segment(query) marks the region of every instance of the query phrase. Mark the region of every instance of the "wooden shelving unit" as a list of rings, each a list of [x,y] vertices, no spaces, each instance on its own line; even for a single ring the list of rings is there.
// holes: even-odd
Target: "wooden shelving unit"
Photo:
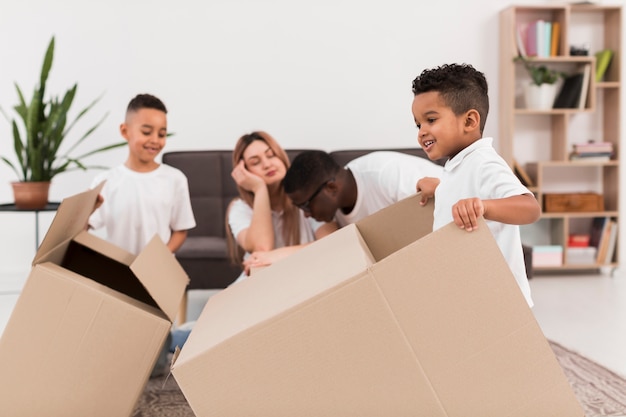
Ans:
[[[537,237],[539,244],[558,245],[563,246],[563,265],[558,267],[543,267],[534,269],[540,271],[579,270],[583,269],[598,270],[605,266],[616,268],[619,262],[617,248],[612,258],[605,263],[573,264],[566,263],[568,237],[590,226],[594,217],[609,217],[619,222],[619,191],[621,113],[620,92],[622,87],[620,66],[622,50],[621,40],[622,7],[618,5],[563,4],[559,5],[539,5],[511,6],[500,13],[500,74],[499,97],[500,125],[498,143],[499,153],[513,166],[514,160],[525,169],[534,182],[530,188],[541,203],[546,193],[565,192],[596,192],[604,196],[604,212],[544,212],[538,226],[523,226],[522,231],[523,236]],[[523,100],[523,87],[530,79],[522,63],[513,59],[518,55],[517,31],[520,24],[527,24],[538,19],[559,23],[561,28],[557,56],[528,59],[565,72],[574,72],[586,64],[591,64],[591,75],[588,87],[589,93],[583,109],[526,110]],[[615,152],[610,161],[570,161],[569,157],[574,143],[582,143],[588,140],[612,142]],[[595,52],[605,48],[613,49],[614,55],[602,81],[595,81]],[[582,43],[588,47],[589,54],[584,56],[570,56],[570,47]]]

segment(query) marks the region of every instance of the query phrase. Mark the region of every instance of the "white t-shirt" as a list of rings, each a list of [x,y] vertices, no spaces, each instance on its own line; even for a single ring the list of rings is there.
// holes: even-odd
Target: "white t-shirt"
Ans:
[[[482,200],[503,198],[530,193],[514,174],[506,162],[497,153],[492,145],[493,138],[482,138],[466,148],[445,164],[444,170],[440,183],[435,192],[434,224],[432,230],[437,230],[453,221],[452,206],[462,199],[476,197]],[[486,222],[515,277],[518,284],[529,306],[533,306],[529,285],[526,273],[519,226],[506,224],[487,220]]]
[[[106,234],[105,239],[134,254],[138,254],[157,233],[166,244],[171,236],[171,232],[191,229],[196,225],[190,201],[187,177],[180,170],[162,163],[156,170],[147,173],[133,171],[124,165],[120,165],[100,174],[94,178],[91,188],[107,180],[101,192],[104,199],[103,205],[90,216],[89,224],[93,229],[105,228]]]
[[[229,210],[228,219],[229,226],[235,239],[236,239],[240,232],[250,227],[252,219],[253,210],[247,203],[240,199],[236,199],[232,204]],[[310,217],[308,219],[301,210],[299,210],[300,244],[305,244],[315,241],[315,233],[319,227],[325,222],[319,222]],[[283,231],[282,212],[278,212],[272,211],[272,221],[274,232],[274,248],[278,249],[286,246],[283,236]],[[246,260],[250,255],[247,251],[242,259]],[[244,278],[246,274],[242,273],[238,280]]]
[[[416,185],[419,179],[427,176],[440,178],[443,168],[427,159],[399,152],[387,151],[377,151],[364,155],[349,162],[346,166],[352,173],[355,179],[357,188],[357,197],[355,205],[350,213],[345,214],[338,210],[336,216],[339,226],[342,227],[357,221],[416,193]]]

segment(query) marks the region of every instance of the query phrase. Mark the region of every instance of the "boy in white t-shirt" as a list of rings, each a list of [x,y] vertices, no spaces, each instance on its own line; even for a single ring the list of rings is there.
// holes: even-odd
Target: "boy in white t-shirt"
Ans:
[[[335,218],[340,227],[353,223],[403,199],[416,193],[417,181],[423,177],[437,177],[441,175],[442,167],[426,159],[400,152],[386,151],[371,152],[351,161],[343,168],[337,164],[330,154],[322,151],[305,151],[295,157],[283,181],[285,191],[294,204],[316,220],[330,222]]]
[[[106,232],[105,239],[134,254],[138,254],[153,237],[156,233],[173,253],[182,245],[187,236],[187,231],[196,225],[190,201],[187,178],[181,171],[173,167],[158,163],[155,159],[165,146],[167,134],[166,108],[160,99],[148,94],[139,94],[128,103],[125,120],[120,127],[121,134],[128,142],[128,157],[124,163],[98,175],[92,183],[92,188],[106,180],[100,196],[98,206],[89,218],[89,228],[93,229],[104,228]],[[169,343],[169,339],[153,372],[153,377],[164,371]]]
[[[435,196],[434,221],[434,230],[452,222],[471,233],[477,226],[477,219],[482,216],[485,220],[506,259],[529,306],[533,305],[524,262],[519,225],[534,223],[541,215],[541,208],[533,194],[520,182],[504,159],[498,155],[492,145],[493,139],[482,137],[489,107],[487,82],[483,74],[469,65],[451,64],[423,71],[413,82],[414,101],[411,107],[418,130],[418,141],[431,160],[448,157],[442,176],[438,178],[424,178],[419,181],[418,188],[422,193],[424,203],[431,197]]]

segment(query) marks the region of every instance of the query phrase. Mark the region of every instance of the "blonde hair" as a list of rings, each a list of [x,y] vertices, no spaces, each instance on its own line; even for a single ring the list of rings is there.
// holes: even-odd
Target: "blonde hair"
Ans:
[[[291,201],[286,194],[281,183],[279,191],[279,196],[283,209],[281,217],[283,224],[283,239],[286,246],[292,246],[300,243],[300,215],[299,210]],[[263,131],[256,131],[241,136],[236,144],[232,154],[232,164],[234,168],[243,157],[243,153],[251,143],[258,140],[266,143],[273,152],[284,164],[288,170],[290,164],[289,157],[284,150],[271,135]],[[240,265],[243,259],[244,251],[238,244],[235,237],[230,229],[228,219],[231,203],[226,214],[226,231],[228,250],[231,261],[235,264]],[[254,194],[238,185],[239,198],[253,208]]]

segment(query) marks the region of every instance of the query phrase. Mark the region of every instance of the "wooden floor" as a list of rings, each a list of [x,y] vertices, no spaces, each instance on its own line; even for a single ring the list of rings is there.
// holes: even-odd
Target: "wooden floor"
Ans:
[[[595,361],[621,375],[626,377],[626,276],[616,272],[613,277],[607,274],[591,275],[571,275],[548,276],[536,275],[530,281],[534,303],[533,312],[546,337]],[[18,296],[23,280],[12,277],[0,277],[0,334],[4,328]],[[189,293],[188,320],[193,320],[199,315],[205,302],[214,291],[195,291]]]

